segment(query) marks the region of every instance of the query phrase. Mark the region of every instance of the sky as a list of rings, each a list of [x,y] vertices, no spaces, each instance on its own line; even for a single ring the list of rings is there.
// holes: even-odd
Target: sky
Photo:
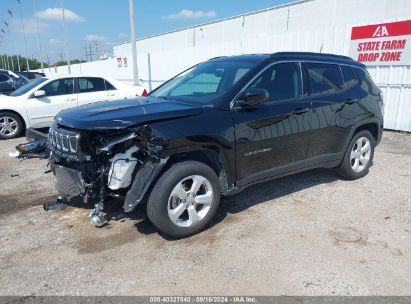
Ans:
[[[135,0],[135,22],[137,39],[220,19],[287,3],[292,0]],[[113,45],[130,40],[129,0],[64,0],[64,4],[70,54],[71,59],[85,59],[85,46],[92,44],[92,53],[96,53],[96,45],[100,53],[111,55]],[[0,28],[6,33],[0,32],[0,36],[4,36],[0,45],[0,53],[25,55],[24,38],[22,29],[24,25],[26,35],[28,57],[40,59],[34,4],[34,0],[20,0],[23,18],[22,22],[18,0],[0,0]],[[62,19],[61,0],[36,0],[38,22],[43,61],[53,63],[65,57],[65,37]]]

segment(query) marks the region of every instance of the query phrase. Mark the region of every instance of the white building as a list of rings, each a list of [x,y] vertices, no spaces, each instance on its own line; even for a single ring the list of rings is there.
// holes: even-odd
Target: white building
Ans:
[[[306,51],[332,53],[358,57],[358,42],[377,41],[387,36],[384,28],[378,27],[378,24],[400,21],[411,20],[411,0],[303,0],[288,4],[183,29],[138,40],[137,44],[139,77],[147,88],[154,88],[172,76],[197,63],[216,56],[252,53],[273,53],[279,51]],[[411,32],[410,23],[403,23],[394,27],[401,32],[401,41],[406,44],[400,49],[401,61],[367,63],[370,74],[386,95],[385,127],[389,129],[411,131]],[[116,58],[111,60],[82,64],[82,72],[77,65],[72,68],[74,72],[109,74],[121,80],[130,81],[132,77],[132,63],[130,42],[114,46],[113,54]],[[372,35],[357,38],[363,40],[352,40],[353,28],[365,25],[375,25]],[[367,32],[362,27],[358,32]],[[386,37],[386,39],[393,39],[396,37]],[[60,67],[60,73],[65,71]]]

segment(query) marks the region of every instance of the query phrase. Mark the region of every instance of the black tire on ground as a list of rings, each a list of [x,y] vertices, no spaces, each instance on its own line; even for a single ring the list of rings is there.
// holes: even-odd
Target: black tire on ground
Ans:
[[[0,125],[0,139],[8,139],[15,138],[20,136],[24,130],[24,124],[20,116],[14,113],[5,111],[1,111],[0,114],[0,124],[5,122],[4,121],[5,117],[6,118],[14,120],[17,124],[17,128],[14,133],[11,133],[11,132],[7,130],[2,133],[3,127],[4,126]]]
[[[186,161],[179,163],[173,164],[157,181],[153,187],[147,203],[147,214],[149,219],[156,228],[166,235],[176,238],[184,238],[198,233],[207,227],[214,216],[219,206],[221,191],[219,181],[216,174],[213,169],[203,163],[195,161]],[[207,179],[211,186],[212,194],[212,202],[208,211],[203,219],[189,227],[180,227],[171,220],[168,214],[169,199],[174,187],[186,178],[194,175],[198,175]]]
[[[346,179],[353,180],[363,177],[369,173],[369,169],[372,164],[374,154],[375,144],[375,140],[372,134],[367,130],[362,130],[354,135],[350,142],[344,155],[344,157],[340,165],[336,168],[337,173],[342,177]],[[358,140],[363,137],[368,138],[370,145],[370,153],[368,162],[360,172],[357,172],[353,169],[352,164],[351,155],[351,151],[357,147],[356,144]]]

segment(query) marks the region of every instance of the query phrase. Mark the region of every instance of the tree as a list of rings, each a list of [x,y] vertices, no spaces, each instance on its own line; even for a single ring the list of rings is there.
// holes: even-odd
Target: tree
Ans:
[[[66,66],[67,64],[67,62],[63,60],[61,60],[51,65],[53,66],[57,65],[58,66]],[[75,60],[71,60],[71,64],[77,64],[86,62],[86,61],[78,59],[73,59]]]
[[[23,71],[27,70],[27,63],[26,57],[21,56],[17,55],[7,55],[8,60],[9,64],[9,68],[12,69],[11,65],[11,61],[13,61],[15,71],[18,71],[18,65],[17,56],[19,59],[20,65],[20,69]],[[35,59],[31,59],[29,58],[28,60],[30,69],[33,70],[42,68],[41,67],[41,63]],[[0,60],[0,64],[1,68],[6,69],[7,69],[7,65],[5,62],[6,58],[6,54],[2,54]],[[48,64],[43,62],[43,66],[48,69]]]

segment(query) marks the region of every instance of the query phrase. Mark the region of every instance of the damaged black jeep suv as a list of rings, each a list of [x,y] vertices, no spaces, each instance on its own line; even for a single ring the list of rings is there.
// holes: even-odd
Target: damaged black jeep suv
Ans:
[[[110,196],[124,200],[124,212],[131,212],[142,201],[146,202],[148,218],[162,232],[173,237],[185,237],[199,232],[207,226],[217,211],[221,195],[225,196],[236,193],[252,184],[318,167],[333,168],[344,178],[356,179],[366,175],[372,162],[375,147],[381,139],[383,122],[383,102],[381,93],[371,79],[364,66],[348,57],[325,54],[288,52],[215,58],[190,68],[157,88],[146,97],[134,99],[95,103],[72,109],[65,110],[58,114],[49,132],[48,147],[51,151],[50,159],[56,191],[69,197],[81,196],[83,201],[96,204],[90,216],[97,226],[106,223],[102,211]]]

